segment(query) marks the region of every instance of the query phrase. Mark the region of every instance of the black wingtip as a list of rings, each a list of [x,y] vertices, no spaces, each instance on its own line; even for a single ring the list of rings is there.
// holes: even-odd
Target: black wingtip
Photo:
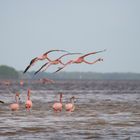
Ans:
[[[40,71],[37,71],[33,74],[35,75]]]
[[[0,103],[4,104],[5,102],[0,100]]]
[[[61,67],[59,68],[54,72],[52,73],[56,73],[63,69],[65,67]]]
[[[30,67],[30,66],[31,65],[27,66],[25,70],[23,71],[24,75]]]

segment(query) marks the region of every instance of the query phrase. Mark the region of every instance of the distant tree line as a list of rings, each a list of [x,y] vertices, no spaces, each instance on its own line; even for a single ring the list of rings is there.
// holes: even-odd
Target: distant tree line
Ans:
[[[4,65],[0,65],[0,79],[18,79],[19,78],[19,74],[14,68]]]
[[[86,79],[93,80],[91,79],[98,80],[140,80],[140,73],[105,73],[89,72],[59,72],[55,74],[54,73],[42,72],[36,75],[34,75],[34,71],[30,72],[28,72],[25,74],[24,75],[22,71],[17,71],[13,68],[8,66],[2,65],[0,67],[0,79],[34,79],[49,78],[55,80],[62,80],[60,79],[67,80],[79,80]]]
[[[30,74],[31,79],[32,78],[34,77],[35,79],[44,78],[46,77],[54,80],[64,79],[65,80],[82,80],[83,79],[87,80],[85,79],[94,80],[140,80],[140,73],[105,73],[89,72],[60,72],[55,74],[51,73],[47,73],[45,72],[37,74],[39,75],[33,76],[33,73],[35,72],[28,72],[28,78]]]

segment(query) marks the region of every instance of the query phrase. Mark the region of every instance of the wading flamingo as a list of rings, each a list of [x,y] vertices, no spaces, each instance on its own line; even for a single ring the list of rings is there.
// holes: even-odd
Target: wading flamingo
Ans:
[[[29,88],[27,94],[27,99],[25,105],[26,109],[29,110],[30,110],[30,109],[32,106],[32,101],[30,99],[30,95],[31,93]]]
[[[16,93],[15,98],[16,102],[10,105],[10,109],[13,111],[15,111],[19,110],[19,105],[18,100],[20,100],[19,93]]]
[[[28,69],[32,66],[39,60],[45,60],[46,59],[50,62],[51,61],[48,56],[49,53],[56,51],[66,52],[68,51],[62,50],[51,50],[49,51],[48,51],[42,55],[38,57],[36,57],[30,61],[30,63],[26,68],[23,73],[26,73]]]
[[[48,70],[46,69],[48,68],[52,65],[56,65],[61,64],[64,66],[65,65],[61,60],[62,58],[66,56],[71,55],[82,54],[80,53],[67,53],[63,55],[56,59],[57,60],[50,61],[46,63],[38,70],[33,74],[36,74],[45,67],[46,68],[42,71]]]
[[[44,79],[40,79],[40,82],[43,84],[51,83],[55,83],[56,82],[52,80],[47,78],[42,78]]]
[[[75,110],[74,101],[75,97],[73,95],[70,99],[70,103],[65,104],[65,110],[71,112]]]
[[[53,110],[56,112],[61,112],[62,110],[62,93],[60,93],[60,102],[57,102],[53,104]]]
[[[11,85],[11,81],[7,80],[3,81],[3,84],[7,86],[10,86]]]
[[[24,81],[22,80],[20,80],[20,86],[23,86],[24,85]]]
[[[98,62],[98,61],[102,61],[104,60],[100,58],[92,62],[89,62],[84,59],[86,57],[90,55],[102,52],[107,51],[105,50],[101,50],[103,51],[92,52],[79,57],[77,59],[68,61],[63,67],[59,67],[57,71],[53,72],[55,73],[63,69],[68,65],[73,64],[78,64],[83,63],[90,64],[94,64]]]

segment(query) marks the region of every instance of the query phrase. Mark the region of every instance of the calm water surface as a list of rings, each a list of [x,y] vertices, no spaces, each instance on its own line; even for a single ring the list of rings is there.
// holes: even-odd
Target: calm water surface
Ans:
[[[140,81],[103,81],[58,81],[54,84],[44,84],[44,85],[33,82],[27,83],[22,87],[16,84],[9,86],[0,85],[0,99],[6,102],[4,104],[0,104],[0,140],[36,140],[40,139],[44,140],[48,139],[53,140],[115,140],[140,140]],[[52,107],[53,103],[59,100],[58,96],[58,92],[63,92],[63,104],[67,103],[70,97],[74,95],[76,99],[75,105],[76,107],[74,112],[66,112],[63,108],[63,112],[57,113],[53,112]],[[20,107],[19,111],[12,113],[9,109],[9,104],[14,102],[14,92],[19,89],[21,93]],[[33,107],[31,111],[27,112],[24,107],[28,87],[32,88],[31,89],[31,99],[33,102]]]

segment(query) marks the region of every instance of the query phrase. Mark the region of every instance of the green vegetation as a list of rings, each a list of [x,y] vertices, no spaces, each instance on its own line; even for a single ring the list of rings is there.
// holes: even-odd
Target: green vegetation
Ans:
[[[105,73],[89,72],[59,72],[55,74],[53,73],[43,72],[39,73],[36,75],[34,75],[34,71],[30,72],[28,72],[25,74],[24,75],[22,71],[17,71],[13,68],[8,66],[2,65],[0,67],[0,79],[32,79],[49,78],[55,80],[62,80],[60,79],[67,80],[82,80],[86,79],[91,80],[140,80],[140,73]]]
[[[18,73],[14,68],[4,65],[0,65],[0,79],[18,79],[19,78],[19,74]]]

